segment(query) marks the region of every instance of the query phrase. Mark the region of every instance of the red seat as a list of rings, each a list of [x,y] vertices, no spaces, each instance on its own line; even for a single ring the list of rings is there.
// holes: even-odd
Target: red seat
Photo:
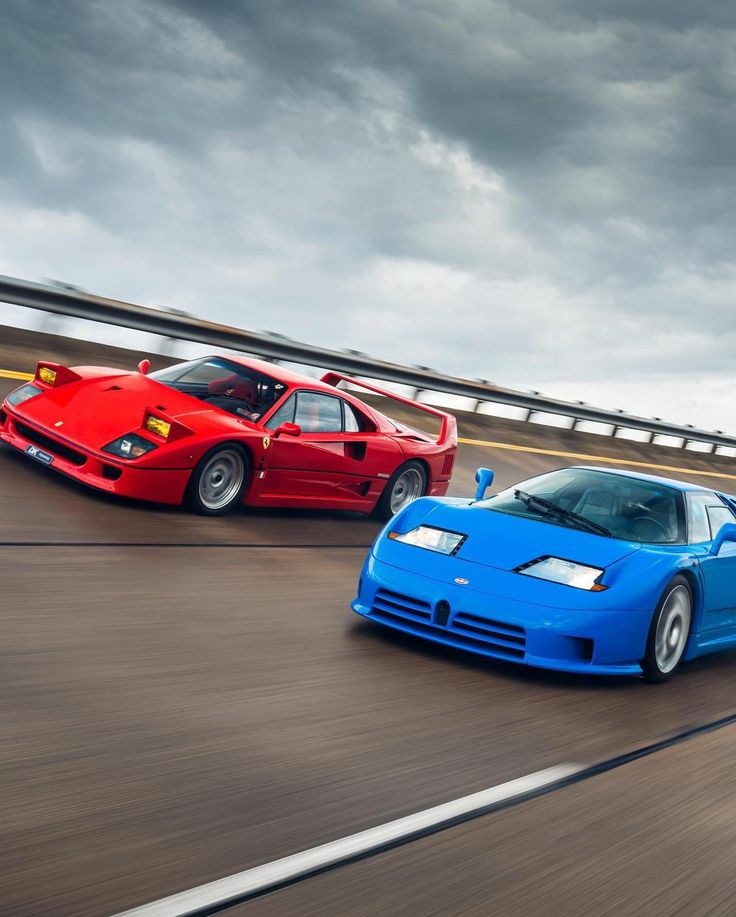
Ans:
[[[224,395],[245,401],[251,404],[255,403],[257,399],[257,389],[255,384],[246,380],[236,374],[232,374],[224,379],[214,380],[208,384],[208,393],[211,395]]]

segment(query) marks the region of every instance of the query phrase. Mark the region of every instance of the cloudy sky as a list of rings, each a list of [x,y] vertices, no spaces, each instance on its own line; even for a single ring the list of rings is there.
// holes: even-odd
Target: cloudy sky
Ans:
[[[736,431],[736,170],[736,5],[724,0],[327,0],[4,0],[0,16],[0,272],[29,279],[58,278],[102,294],[152,305],[165,304],[240,326],[269,329],[326,346],[357,348],[380,356],[644,413]]]

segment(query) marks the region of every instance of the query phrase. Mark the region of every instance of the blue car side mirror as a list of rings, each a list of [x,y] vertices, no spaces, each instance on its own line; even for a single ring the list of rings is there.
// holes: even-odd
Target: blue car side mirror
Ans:
[[[723,544],[727,542],[736,542],[736,523],[729,523],[722,526],[714,538],[711,547],[710,555],[717,556]]]
[[[478,501],[483,499],[488,488],[494,480],[494,471],[488,468],[480,468],[476,471],[475,478],[478,485],[475,496],[475,500]]]

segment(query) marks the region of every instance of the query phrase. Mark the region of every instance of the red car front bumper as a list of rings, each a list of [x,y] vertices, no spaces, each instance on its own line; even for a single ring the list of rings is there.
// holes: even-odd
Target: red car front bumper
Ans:
[[[95,489],[130,498],[169,504],[178,504],[182,502],[191,470],[187,469],[165,470],[131,466],[68,441],[13,414],[7,403],[3,403],[0,413],[0,441],[26,454],[31,446],[52,457],[52,461],[43,463],[63,474]]]

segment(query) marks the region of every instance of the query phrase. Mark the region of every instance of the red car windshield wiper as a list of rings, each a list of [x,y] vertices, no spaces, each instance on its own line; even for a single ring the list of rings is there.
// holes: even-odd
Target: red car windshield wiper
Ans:
[[[544,498],[533,495],[521,490],[515,489],[514,494],[515,498],[524,503],[528,508],[537,510],[544,515],[549,515],[572,522],[581,528],[585,528],[590,532],[611,537],[612,533],[609,529],[572,511],[559,506]]]

